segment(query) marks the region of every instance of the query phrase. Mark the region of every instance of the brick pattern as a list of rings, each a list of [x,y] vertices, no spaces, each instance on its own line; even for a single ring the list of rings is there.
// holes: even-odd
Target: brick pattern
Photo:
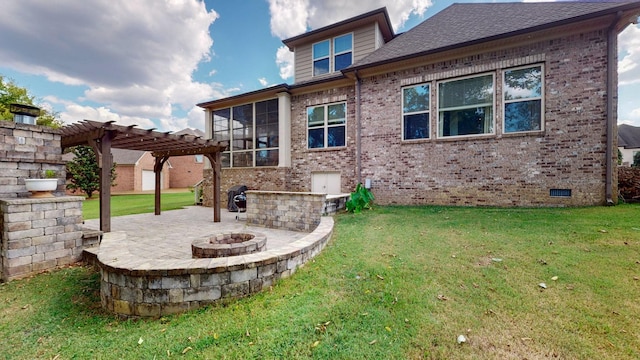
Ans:
[[[0,233],[2,241],[0,256],[0,279],[6,281],[23,277],[45,270],[51,269],[79,261],[82,255],[83,245],[81,225],[82,221],[82,197],[68,197],[33,199],[0,199]]]
[[[275,191],[247,191],[247,219],[246,221],[248,225],[261,226],[271,228],[279,228],[294,231],[312,232],[320,222],[325,203],[326,195],[317,193],[281,192]]]
[[[425,62],[414,67],[361,78],[362,180],[372,179],[372,189],[378,204],[422,205],[426,204],[490,206],[577,206],[605,204],[606,168],[606,98],[607,35],[604,29],[569,35],[558,34],[557,38],[517,45],[481,49],[446,60],[425,58]],[[259,169],[222,170],[223,191],[230,186],[245,183],[253,190],[310,191],[312,171],[341,171],[341,190],[346,193],[355,188],[357,177],[356,167],[355,86],[292,95],[291,100],[291,170],[257,176]],[[494,110],[494,135],[450,139],[437,139],[437,81],[484,73],[493,73],[496,80]],[[502,69],[542,63],[545,72],[544,85],[545,129],[539,132],[524,134],[504,134],[502,127]],[[346,100],[348,105],[346,148],[327,150],[307,149],[306,107]],[[422,82],[431,83],[431,139],[422,141],[402,142],[401,137],[401,87]],[[564,198],[550,197],[550,189],[572,189],[572,196]],[[613,171],[613,192],[617,194],[617,171]],[[616,165],[616,155],[614,151],[611,161]]]
[[[606,34],[602,30],[522,46],[476,54],[468,57],[434,63],[363,79],[362,88],[362,177],[372,179],[372,189],[378,204],[417,204],[522,206],[559,206],[596,205],[605,204],[606,138]],[[494,73],[496,78],[495,135],[450,139],[437,139],[437,80],[486,72]],[[545,131],[528,134],[502,134],[502,68],[541,63],[545,66]],[[424,81],[431,83],[431,140],[414,142],[401,142],[401,86]],[[549,192],[551,188],[572,189],[572,196],[567,198],[551,198]]]
[[[155,317],[187,311],[228,298],[244,297],[270,287],[277,280],[291,276],[296,270],[318,254],[327,243],[332,233],[333,221],[332,217],[324,217],[316,229],[311,233],[285,247],[242,256],[237,256],[209,259],[159,259],[151,263],[146,259],[142,259],[121,246],[122,240],[127,235],[123,232],[112,232],[104,235],[98,259],[101,275],[101,301],[104,308],[123,317]]]
[[[61,148],[60,144],[61,136],[59,131],[48,127],[17,123],[10,121],[0,121],[0,198],[22,198],[30,195],[24,184],[24,178],[40,178],[45,170],[55,170],[58,175],[58,188],[55,193],[64,193],[64,180],[66,176],[66,169],[62,160]]]

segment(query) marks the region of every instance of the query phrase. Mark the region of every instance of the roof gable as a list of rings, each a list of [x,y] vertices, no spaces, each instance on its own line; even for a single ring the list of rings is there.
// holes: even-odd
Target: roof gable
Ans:
[[[400,35],[346,70],[351,70],[402,59],[419,56],[473,44],[521,34],[614,13],[619,10],[640,9],[640,1],[632,2],[576,2],[512,3],[476,3],[454,4],[441,11],[410,30]]]
[[[325,38],[331,34],[335,34],[353,30],[355,28],[370,23],[377,22],[384,38],[385,42],[390,40],[395,36],[387,10],[383,7],[333,24],[307,32],[297,36],[283,40],[283,42],[292,52],[296,46],[314,42]]]

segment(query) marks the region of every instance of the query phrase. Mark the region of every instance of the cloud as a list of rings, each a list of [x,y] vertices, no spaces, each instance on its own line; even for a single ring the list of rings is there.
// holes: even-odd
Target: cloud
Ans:
[[[320,28],[375,9],[386,6],[394,31],[398,31],[413,14],[422,17],[427,9],[434,4],[429,0],[400,0],[396,1],[386,0],[370,0],[366,2],[361,2],[338,0],[269,0],[271,33],[281,39],[285,39],[302,34],[309,30]],[[284,80],[293,77],[293,54],[284,47],[280,47],[276,54],[276,63],[280,71],[280,75]]]
[[[618,71],[619,75],[619,85],[621,86],[640,83],[640,25],[630,25],[618,36],[619,55]]]
[[[262,77],[263,78],[259,78],[258,80],[263,87],[266,87],[268,84],[268,82],[266,78]]]
[[[64,114],[92,114],[96,116],[118,117],[120,121],[150,121],[146,118],[170,117],[173,103],[186,110],[192,107],[195,102],[211,98],[224,93],[213,84],[194,82],[192,76],[199,63],[210,60],[213,41],[209,33],[209,26],[219,17],[215,11],[207,11],[204,1],[189,0],[154,1],[104,0],[83,1],[69,0],[45,1],[35,0],[7,1],[0,14],[0,62],[4,66],[26,73],[42,75],[53,81],[69,85],[86,85],[85,100],[107,104],[99,108],[85,107],[84,111],[71,111],[68,104]]]
[[[361,2],[338,0],[269,0],[271,19],[271,31],[273,35],[282,39],[302,34],[310,29],[316,29],[382,7],[386,7],[393,27],[395,31],[402,27],[411,15],[422,16],[429,7],[433,5],[432,0],[400,0],[396,1],[386,0],[370,0],[366,2]]]
[[[290,51],[288,47],[283,45],[284,46],[279,47],[276,53],[276,64],[279,69],[279,73],[282,79],[286,79],[294,77],[294,53]]]

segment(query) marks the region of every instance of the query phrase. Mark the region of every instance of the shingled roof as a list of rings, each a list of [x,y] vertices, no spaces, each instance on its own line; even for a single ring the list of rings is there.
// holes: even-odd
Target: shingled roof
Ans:
[[[618,146],[623,147],[629,149],[635,149],[640,148],[640,127],[637,127],[625,124],[623,124],[618,126]]]
[[[574,22],[591,19],[621,11],[640,9],[640,1],[628,2],[578,2],[512,3],[476,3],[454,4],[441,11],[405,33],[399,35],[379,49],[345,70],[345,72],[448,50],[497,39],[504,38]]]

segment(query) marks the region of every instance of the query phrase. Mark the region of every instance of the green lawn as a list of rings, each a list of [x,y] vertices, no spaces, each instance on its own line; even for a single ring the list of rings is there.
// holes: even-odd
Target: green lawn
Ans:
[[[381,207],[357,215],[337,214],[334,235],[326,250],[292,276],[257,295],[162,319],[120,320],[100,308],[98,275],[91,268],[73,267],[0,285],[0,358],[41,359],[99,358],[272,359],[543,359],[640,359],[640,205],[622,205],[614,207],[555,209],[511,209],[431,207]],[[460,346],[455,339],[463,333],[468,341]]]
[[[155,206],[155,194],[134,194],[130,195],[111,195],[111,216],[120,216],[133,214],[154,212]],[[194,205],[194,194],[191,192],[181,192],[179,193],[165,193],[161,194],[161,211],[179,209],[187,206]],[[99,196],[94,195],[94,197],[83,202],[83,218],[86,220],[99,218]]]

